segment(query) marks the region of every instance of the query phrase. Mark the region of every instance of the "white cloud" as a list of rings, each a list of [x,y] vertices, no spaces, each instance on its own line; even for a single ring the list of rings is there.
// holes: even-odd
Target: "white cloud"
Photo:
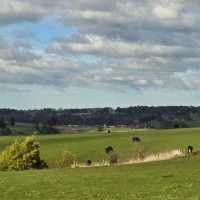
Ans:
[[[161,19],[167,20],[168,19],[172,19],[172,20],[178,17],[179,11],[180,9],[178,5],[174,3],[166,3],[163,5],[155,5],[155,7],[153,9],[153,14],[157,17]]]
[[[80,86],[92,87],[123,88],[134,88],[138,89],[151,88],[197,88],[199,83],[196,76],[190,80],[194,74],[188,73],[189,69],[193,70],[200,67],[200,40],[199,36],[200,30],[198,26],[200,19],[200,10],[198,1],[186,1],[182,0],[178,1],[150,0],[108,0],[76,0],[72,1],[64,0],[53,1],[49,0],[29,0],[25,1],[17,0],[3,0],[0,10],[0,24],[4,25],[26,21],[36,22],[52,15],[60,16],[56,19],[66,27],[71,26],[77,27],[78,32],[64,38],[55,38],[46,50],[36,49],[29,45],[24,45],[18,41],[17,50],[15,43],[0,42],[0,82],[27,84],[49,85],[53,85],[61,87]],[[23,33],[19,37],[26,37]],[[16,37],[15,40],[23,40]]]

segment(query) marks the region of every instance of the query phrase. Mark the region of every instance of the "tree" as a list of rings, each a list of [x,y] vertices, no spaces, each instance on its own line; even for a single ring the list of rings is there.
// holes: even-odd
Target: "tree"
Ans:
[[[4,118],[0,118],[0,129],[6,129],[7,126],[6,125]]]
[[[54,115],[52,116],[51,116],[47,123],[49,126],[53,126],[57,125],[58,121],[56,116]]]
[[[38,115],[37,114],[33,117],[32,122],[34,123],[34,127],[36,131],[39,131],[40,129],[40,120]]]
[[[14,127],[16,122],[15,118],[13,117],[11,117],[10,121],[10,125]]]

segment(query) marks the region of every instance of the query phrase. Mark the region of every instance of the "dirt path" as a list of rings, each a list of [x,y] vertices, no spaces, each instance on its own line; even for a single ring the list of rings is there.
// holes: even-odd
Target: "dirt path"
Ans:
[[[143,163],[156,161],[167,160],[172,159],[177,157],[181,157],[185,156],[185,153],[179,149],[175,149],[177,150],[174,150],[166,152],[162,152],[154,154],[151,154],[147,156],[143,159],[132,159],[128,161],[124,162],[120,162],[116,165],[128,165],[140,163]],[[98,162],[94,163],[90,166],[89,166],[85,164],[81,164],[81,163],[76,165],[76,167],[84,168],[95,167],[109,166],[110,165],[108,161],[103,161],[105,162]]]

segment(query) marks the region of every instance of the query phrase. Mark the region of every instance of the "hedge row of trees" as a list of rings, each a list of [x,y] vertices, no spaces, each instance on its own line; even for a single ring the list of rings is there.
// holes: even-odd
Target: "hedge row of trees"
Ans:
[[[0,118],[4,118],[6,122],[11,123],[11,118],[15,124],[15,122],[23,122],[34,123],[36,129],[43,128],[52,127],[58,125],[72,125],[89,126],[112,125],[125,125],[134,127],[139,128],[173,128],[194,126],[187,122],[200,121],[200,107],[174,106],[158,107],[136,106],[137,107],[119,108],[114,109],[110,108],[100,108],[78,109],[59,109],[57,110],[53,109],[31,110],[20,110],[4,109],[0,109]]]

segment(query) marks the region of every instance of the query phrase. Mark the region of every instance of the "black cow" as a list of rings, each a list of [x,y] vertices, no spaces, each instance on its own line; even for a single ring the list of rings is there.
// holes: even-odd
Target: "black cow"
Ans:
[[[86,162],[88,166],[91,166],[92,165],[92,161],[91,160],[87,160],[87,162]]]
[[[110,146],[106,148],[105,149],[106,154],[109,154],[113,152],[114,150],[112,146]]]
[[[137,142],[137,143],[141,142],[141,139],[138,137],[133,137],[132,140],[133,142]]]
[[[193,148],[190,144],[187,148],[187,152],[190,153],[194,152],[193,151]]]

